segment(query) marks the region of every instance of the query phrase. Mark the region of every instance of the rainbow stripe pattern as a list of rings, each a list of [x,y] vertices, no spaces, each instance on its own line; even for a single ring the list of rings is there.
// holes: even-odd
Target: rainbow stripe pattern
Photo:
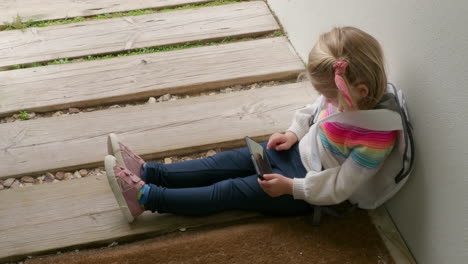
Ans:
[[[350,156],[355,163],[361,167],[372,169],[377,168],[384,160],[394,147],[397,135],[397,131],[377,131],[369,130],[336,122],[326,122],[321,125],[319,132],[320,139],[325,149],[326,149],[336,156],[346,160]],[[321,119],[329,115],[329,109],[320,112],[319,119]]]

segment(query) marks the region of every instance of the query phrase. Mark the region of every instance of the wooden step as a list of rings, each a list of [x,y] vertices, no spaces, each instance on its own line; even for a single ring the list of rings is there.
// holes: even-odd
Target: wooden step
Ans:
[[[0,67],[37,62],[48,61],[61,58],[70,58],[117,52],[138,48],[170,45],[196,41],[218,40],[227,37],[239,37],[256,35],[275,31],[280,29],[268,7],[263,1],[248,2],[221,6],[198,8],[178,11],[100,20],[41,28],[28,28],[23,32],[19,30],[0,32]]]
[[[73,107],[82,107],[102,104],[122,102],[165,94],[190,93],[233,85],[293,77],[304,70],[304,66],[291,47],[287,39],[280,37],[182,50],[140,55],[111,59],[42,67],[0,72],[0,117],[23,110],[34,111],[49,111]]]
[[[0,2],[0,17],[2,22],[10,22],[20,15],[22,22],[33,21],[53,20],[70,18],[83,16],[83,17],[109,13],[130,11],[134,10],[155,8],[154,9],[166,8],[188,4],[211,2],[215,0],[140,0],[136,1],[120,0],[99,0],[87,1],[65,0],[58,1],[56,0],[17,0],[13,1],[4,1]]]
[[[91,244],[98,245],[107,245],[115,241],[120,241],[138,236],[147,236],[174,231],[180,228],[190,228],[198,226],[224,223],[259,216],[255,213],[239,212],[228,212],[205,217],[185,217],[166,214],[154,214],[147,212],[130,225],[125,220],[110,189],[106,176],[99,176],[51,184],[39,185],[18,189],[0,191],[0,254],[0,262],[7,261],[15,261],[23,257],[47,253],[54,253],[59,250],[81,248],[85,245]]]
[[[198,150],[223,142],[239,141],[246,135],[255,137],[267,135],[284,130],[289,126],[295,110],[314,100],[316,95],[312,88],[304,83],[291,84],[210,96],[196,97],[154,104],[113,109],[72,115],[1,124],[0,127],[0,179],[67,168],[69,169],[86,166],[101,165],[106,152],[106,140],[108,133],[115,132],[138,154],[148,157],[160,157],[171,150],[184,149]]]

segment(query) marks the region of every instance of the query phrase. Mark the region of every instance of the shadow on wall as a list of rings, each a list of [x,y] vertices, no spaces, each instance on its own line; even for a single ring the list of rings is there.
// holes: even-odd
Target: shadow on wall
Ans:
[[[422,73],[426,69],[422,69],[420,65],[407,65],[401,65],[399,80],[388,80],[403,90],[412,124],[414,129],[415,147],[415,155],[414,168],[405,186],[387,203],[387,207],[390,211],[393,219],[401,234],[411,234],[411,240],[420,242],[425,241],[429,242],[430,238],[427,236],[429,227],[428,223],[430,215],[431,205],[429,179],[424,175],[430,175],[426,166],[425,147],[418,139],[418,135],[431,131],[425,118],[418,118],[418,113],[425,113],[430,112],[431,105],[428,93],[423,93],[425,90],[420,88],[429,77],[429,72]],[[430,133],[431,140],[438,140],[434,134]],[[405,241],[410,251],[413,251],[411,244]],[[418,248],[429,248],[419,244]],[[412,230],[405,230],[410,227]],[[399,215],[399,218],[394,217]],[[411,222],[414,224],[407,224]]]

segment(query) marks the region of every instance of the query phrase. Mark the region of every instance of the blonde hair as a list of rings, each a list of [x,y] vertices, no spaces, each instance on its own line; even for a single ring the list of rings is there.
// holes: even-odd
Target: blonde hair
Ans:
[[[340,108],[347,110],[351,109],[346,103],[343,96],[337,89],[334,79],[335,74],[332,66],[340,59],[349,63],[343,76],[346,84],[347,84],[353,105],[358,107],[358,109],[373,109],[385,93],[387,85],[387,79],[384,67],[384,62],[382,48],[375,38],[359,29],[352,27],[335,27],[329,32],[322,34],[317,42],[310,52],[307,69],[307,74],[314,87],[321,93],[321,88],[326,87],[336,89]],[[368,88],[368,94],[364,98],[360,98],[355,88],[358,84],[365,84]]]

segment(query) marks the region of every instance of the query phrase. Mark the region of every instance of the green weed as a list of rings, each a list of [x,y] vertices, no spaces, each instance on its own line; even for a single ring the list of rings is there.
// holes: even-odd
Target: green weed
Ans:
[[[278,36],[282,36],[284,34],[280,31],[276,31],[275,30],[274,35],[278,37]]]
[[[20,119],[23,120],[28,120],[30,119],[29,114],[25,111],[20,111],[19,114]]]
[[[5,22],[4,21],[3,30],[20,30],[25,31],[23,30],[27,28],[32,26],[30,25],[34,22],[31,20],[24,22],[23,22],[21,17],[18,14],[13,20],[10,24],[10,22]]]

